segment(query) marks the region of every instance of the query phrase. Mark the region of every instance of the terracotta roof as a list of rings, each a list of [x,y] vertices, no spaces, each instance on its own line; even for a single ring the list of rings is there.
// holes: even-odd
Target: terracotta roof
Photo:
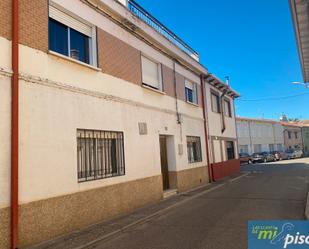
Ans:
[[[299,122],[298,123],[294,122],[280,122],[283,126],[298,127],[300,128],[304,126],[305,125]]]

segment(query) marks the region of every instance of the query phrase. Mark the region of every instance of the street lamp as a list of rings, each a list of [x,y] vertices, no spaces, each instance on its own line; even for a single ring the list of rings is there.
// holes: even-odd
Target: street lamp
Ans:
[[[300,82],[293,82],[291,83],[297,85],[302,85],[306,87],[304,88],[309,88],[309,82],[304,83]]]

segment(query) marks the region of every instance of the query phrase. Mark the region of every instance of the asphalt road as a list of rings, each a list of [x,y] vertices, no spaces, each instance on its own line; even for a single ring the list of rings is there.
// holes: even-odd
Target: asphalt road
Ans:
[[[242,166],[242,171],[251,173],[237,181],[229,182],[223,186],[190,201],[161,215],[155,219],[129,229],[106,241],[102,241],[88,248],[105,249],[243,249],[247,248],[247,220],[305,219],[304,212],[309,180],[309,158],[287,161],[255,165]]]

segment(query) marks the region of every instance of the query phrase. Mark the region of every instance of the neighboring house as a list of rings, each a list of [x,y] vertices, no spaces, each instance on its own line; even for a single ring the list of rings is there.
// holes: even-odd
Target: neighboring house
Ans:
[[[284,151],[285,150],[284,146],[283,129],[282,125],[278,122],[271,120],[260,119],[242,118],[237,118],[237,129],[239,148],[239,153],[246,153],[250,154],[262,152]]]
[[[302,127],[303,144],[303,151],[305,156],[309,156],[309,125],[307,124]]]
[[[168,190],[181,192],[227,175],[239,170],[234,108],[234,101],[239,95],[215,77],[209,74],[206,68],[198,62],[200,55],[133,1],[97,0],[55,0],[13,1],[20,4],[18,12],[10,0],[2,0],[0,4],[0,141],[0,218],[0,249],[9,248],[9,242],[12,237],[12,248],[23,247],[59,236],[160,200]],[[13,25],[12,21],[19,14],[19,27]],[[217,163],[222,163],[221,167],[212,171],[210,165],[215,167]]]
[[[284,130],[283,135],[284,133],[284,142],[286,149],[298,149],[303,150],[303,143],[302,126],[301,124],[289,122],[281,122],[282,127],[283,125]]]
[[[209,75],[207,78],[208,84],[206,86],[206,95],[207,115],[211,152],[210,158],[212,166],[212,171],[214,178],[220,178],[229,175],[238,170],[239,165],[238,158],[239,158],[236,127],[234,102],[235,94],[228,86],[213,75]]]

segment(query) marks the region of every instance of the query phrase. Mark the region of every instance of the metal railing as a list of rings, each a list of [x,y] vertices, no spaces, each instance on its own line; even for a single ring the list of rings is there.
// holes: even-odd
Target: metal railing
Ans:
[[[77,153],[78,175],[78,182],[82,182],[95,180],[124,175],[125,173],[124,148],[124,136],[122,132],[100,131],[95,130],[91,130],[77,129]]]
[[[179,48],[184,52],[193,58],[197,61],[199,61],[199,54],[182,40],[175,34],[149,13],[137,3],[133,0],[129,0],[128,3],[128,9],[141,20],[151,27]]]

